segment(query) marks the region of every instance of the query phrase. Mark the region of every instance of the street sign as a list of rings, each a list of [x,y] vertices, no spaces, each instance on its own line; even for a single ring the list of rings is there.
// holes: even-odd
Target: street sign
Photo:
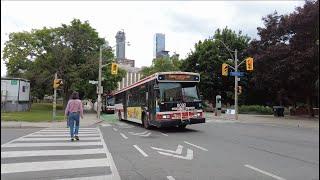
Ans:
[[[230,72],[230,76],[240,76],[238,77],[244,76],[244,72]]]
[[[98,84],[98,81],[90,80],[89,79],[89,83],[92,84]]]

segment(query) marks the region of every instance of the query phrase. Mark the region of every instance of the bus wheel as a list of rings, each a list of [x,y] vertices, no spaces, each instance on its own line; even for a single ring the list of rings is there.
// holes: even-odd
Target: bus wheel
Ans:
[[[143,124],[145,129],[150,129],[150,124],[149,123],[146,115],[144,115],[143,118]]]
[[[185,129],[187,125],[186,124],[184,125],[179,125],[178,128],[181,129]]]

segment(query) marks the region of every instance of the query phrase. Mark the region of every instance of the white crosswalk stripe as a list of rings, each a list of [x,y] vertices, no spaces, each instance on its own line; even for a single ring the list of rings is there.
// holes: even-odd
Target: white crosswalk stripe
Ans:
[[[31,137],[29,138],[25,138],[22,140],[18,140],[21,141],[53,141],[62,140],[66,140],[66,138],[65,137],[57,138],[52,138],[54,137],[48,138],[43,138]],[[100,140],[100,137],[81,137],[81,140]]]
[[[22,179],[35,179],[39,176],[36,174],[42,174],[49,172],[56,172],[63,179],[121,179],[116,168],[111,155],[106,146],[101,133],[99,129],[95,128],[80,128],[79,135],[80,141],[71,142],[70,139],[69,129],[65,128],[47,128],[31,134],[24,136],[5,144],[1,145],[1,178],[15,179],[15,177],[20,177]],[[94,172],[91,176],[75,174],[76,172],[66,170],[79,169],[82,171],[95,169]],[[17,176],[21,173],[29,173],[24,176]],[[50,177],[49,175],[48,179],[57,179],[54,177]],[[101,172],[96,170],[97,168],[101,168]],[[41,148],[47,148],[42,150]],[[24,160],[28,158],[25,162]]]

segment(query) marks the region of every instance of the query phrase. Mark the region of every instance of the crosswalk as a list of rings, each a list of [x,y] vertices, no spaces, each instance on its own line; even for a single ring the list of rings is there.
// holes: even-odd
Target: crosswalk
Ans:
[[[105,143],[101,132],[99,128],[80,128],[79,135],[80,141],[71,142],[68,128],[48,128],[27,135],[14,140],[2,145],[1,148],[1,179],[9,180],[12,179],[17,180],[21,179],[25,180],[32,179],[77,179],[81,180],[100,179],[106,180],[113,179],[118,180],[120,177],[111,155]]]

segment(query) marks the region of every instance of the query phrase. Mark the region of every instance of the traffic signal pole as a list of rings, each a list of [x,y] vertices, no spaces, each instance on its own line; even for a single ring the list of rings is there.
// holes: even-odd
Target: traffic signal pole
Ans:
[[[235,96],[235,119],[238,120],[238,77],[239,76],[235,75],[235,90],[234,88]],[[238,72],[238,67],[237,60],[238,62],[237,55],[237,48],[235,51],[234,64],[235,62],[235,72]]]
[[[54,121],[56,118],[56,100],[57,92],[57,88],[54,88],[54,92],[53,107],[53,112],[52,116],[53,114],[52,120]],[[57,74],[56,72],[55,75],[55,80],[58,79]]]

